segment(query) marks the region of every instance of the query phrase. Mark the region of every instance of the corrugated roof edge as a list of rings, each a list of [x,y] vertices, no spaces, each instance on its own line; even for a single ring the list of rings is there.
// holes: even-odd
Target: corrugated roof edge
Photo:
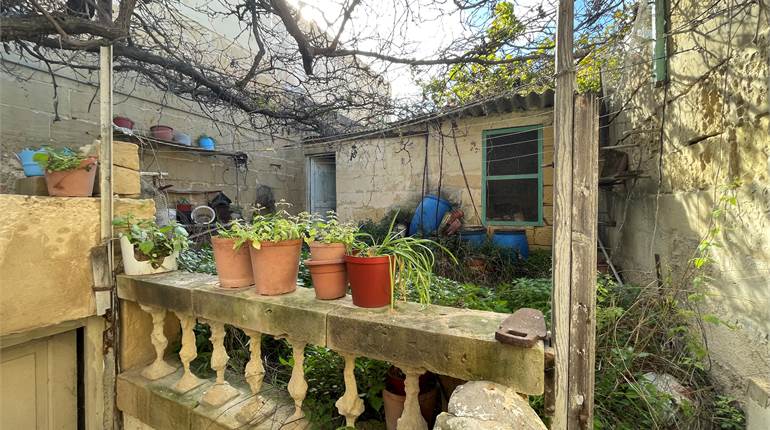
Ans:
[[[323,143],[331,141],[343,141],[354,140],[366,137],[392,137],[405,136],[416,133],[422,133],[422,130],[413,130],[412,127],[431,121],[451,118],[480,117],[488,115],[551,108],[554,103],[554,90],[547,90],[541,93],[533,92],[525,95],[517,94],[507,94],[478,101],[459,106],[436,111],[411,118],[390,123],[386,127],[349,133],[320,137],[313,137],[305,139],[304,143],[309,144]]]

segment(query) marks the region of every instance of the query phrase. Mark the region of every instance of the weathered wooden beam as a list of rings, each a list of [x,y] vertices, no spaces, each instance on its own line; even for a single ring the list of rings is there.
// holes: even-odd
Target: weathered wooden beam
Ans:
[[[560,0],[557,17],[556,54],[556,82],[554,116],[554,191],[553,260],[553,297],[552,315],[555,356],[554,377],[554,414],[552,424],[552,429],[565,429],[569,428],[568,387],[569,329],[571,272],[572,192],[572,150],[574,84],[575,80],[573,50],[573,34],[574,0]]]

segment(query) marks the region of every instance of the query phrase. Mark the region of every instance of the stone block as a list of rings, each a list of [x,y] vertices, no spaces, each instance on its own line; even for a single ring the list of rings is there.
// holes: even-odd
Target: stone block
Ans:
[[[125,275],[118,275],[117,280],[119,297],[123,299],[187,314],[193,314],[193,290],[208,285],[214,285],[218,282],[216,277],[204,274],[196,274],[179,271],[174,271],[166,273],[136,277],[132,277]]]
[[[286,336],[320,346],[326,346],[326,314],[338,307],[331,302],[316,300],[312,289],[298,288],[295,292],[278,296],[259,296],[254,289],[232,292],[215,289],[210,285],[192,290],[195,315],[202,318],[225,322],[243,328],[280,337]]]
[[[113,193],[121,195],[136,195],[141,193],[140,173],[138,170],[134,170],[119,166],[113,166]]]
[[[491,430],[545,430],[546,426],[524,398],[509,388],[501,385],[485,381],[472,381],[458,387],[449,399],[447,411],[438,417],[434,430],[461,430],[468,429]]]
[[[6,212],[5,222],[0,226],[0,270],[3,286],[0,290],[0,335],[15,333],[83,318],[94,315],[95,309],[90,257],[90,250],[100,243],[99,230],[99,198],[42,197],[0,194],[0,205]],[[115,199],[115,212],[117,216],[130,212],[139,216],[154,217],[154,203],[150,200],[135,200]]]
[[[522,393],[537,395],[543,393],[543,371],[544,361],[542,344],[530,349],[501,344],[494,339],[494,334],[500,323],[508,315],[489,312],[473,311],[437,306],[424,307],[414,303],[399,303],[395,312],[386,309],[366,309],[355,307],[351,304],[328,315],[327,326],[329,348],[398,364],[402,363],[465,380],[490,380],[507,385]]]
[[[535,227],[534,233],[533,244],[541,246],[548,246],[552,245],[553,235],[553,230],[552,226],[545,226],[541,227]]]
[[[16,179],[15,188],[16,194],[32,196],[49,196],[44,176],[39,176],[37,177],[25,177]]]
[[[554,187],[552,186],[545,186],[544,184],[543,189],[543,205],[553,205],[554,197]]]

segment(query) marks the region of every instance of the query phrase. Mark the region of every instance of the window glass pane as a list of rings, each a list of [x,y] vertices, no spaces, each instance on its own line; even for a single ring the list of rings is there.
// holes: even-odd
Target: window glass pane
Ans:
[[[486,190],[486,220],[497,221],[539,222],[538,213],[538,179],[511,179],[509,180],[488,180]]]
[[[486,146],[487,176],[527,174],[536,174],[539,168],[538,163],[538,129],[524,131],[513,129],[497,135],[487,136]]]

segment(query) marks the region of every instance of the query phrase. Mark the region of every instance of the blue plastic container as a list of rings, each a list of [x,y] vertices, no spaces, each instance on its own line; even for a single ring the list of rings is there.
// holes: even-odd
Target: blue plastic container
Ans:
[[[467,229],[460,230],[459,235],[460,239],[467,242],[472,246],[479,246],[483,245],[486,239],[486,229],[482,228],[469,228]]]
[[[198,144],[202,149],[211,150],[213,151],[215,148],[215,142],[212,138],[207,136],[203,136],[198,139]]]
[[[44,176],[44,172],[42,168],[33,158],[36,153],[41,153],[46,152],[42,149],[34,150],[29,148],[25,148],[18,153],[17,156],[21,163],[23,167],[24,172],[27,177],[40,176]]]
[[[418,206],[411,222],[409,231],[411,235],[421,233],[425,235],[429,235],[437,230],[444,216],[451,208],[451,204],[447,201],[436,196],[430,195],[426,195]]]
[[[523,230],[498,230],[493,233],[492,240],[497,246],[510,249],[518,253],[522,259],[526,259],[529,254],[529,249],[525,231]]]

